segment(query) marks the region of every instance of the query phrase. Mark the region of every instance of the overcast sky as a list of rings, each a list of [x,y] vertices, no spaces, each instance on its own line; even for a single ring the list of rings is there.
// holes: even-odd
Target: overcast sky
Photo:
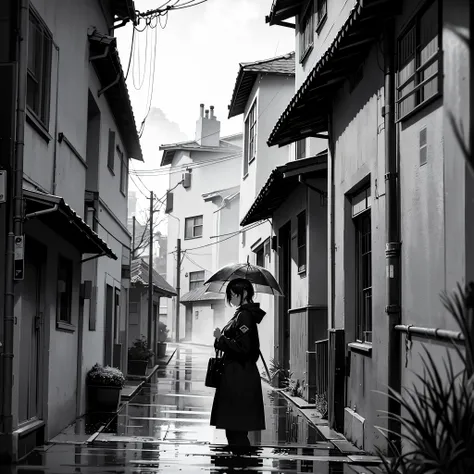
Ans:
[[[135,51],[127,81],[138,129],[146,113],[150,95],[152,55],[156,51],[156,66],[151,109],[142,139],[145,163],[132,162],[132,168],[136,170],[158,170],[162,154],[157,148],[162,144],[194,139],[195,123],[199,114],[199,104],[214,105],[217,117],[221,122],[221,136],[242,131],[242,116],[227,120],[228,108],[239,68],[239,63],[271,58],[294,50],[294,30],[277,26],[269,27],[265,22],[265,17],[270,11],[272,0],[209,0],[201,5],[169,13],[167,21],[163,19],[161,27],[135,34]],[[116,31],[123,69],[127,69],[132,33],[131,23]],[[160,197],[166,193],[168,181],[162,169],[142,179],[147,188],[153,190]],[[144,11],[159,7],[165,0],[135,0],[136,9]],[[141,208],[148,204],[139,191]],[[133,177],[136,183],[147,193],[138,179]],[[130,190],[137,189],[131,180]]]

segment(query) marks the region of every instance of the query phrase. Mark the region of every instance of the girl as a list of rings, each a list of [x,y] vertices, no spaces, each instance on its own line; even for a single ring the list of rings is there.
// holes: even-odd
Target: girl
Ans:
[[[252,285],[247,279],[234,279],[228,283],[226,290],[226,299],[229,304],[237,307],[235,314],[222,330],[216,328],[214,332],[215,341],[214,348],[224,352],[225,368],[220,383],[216,390],[211,415],[210,424],[219,429],[225,429],[228,442],[230,446],[250,446],[248,431],[261,430],[265,429],[265,420],[261,381],[256,363],[259,357],[259,339],[257,326],[261,321],[266,313],[261,309],[259,303],[253,303],[254,290]]]

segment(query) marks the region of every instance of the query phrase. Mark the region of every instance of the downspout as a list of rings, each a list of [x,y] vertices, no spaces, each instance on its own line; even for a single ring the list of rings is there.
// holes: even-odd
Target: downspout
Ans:
[[[58,45],[53,42],[55,48],[57,52],[57,70],[56,79],[55,118],[54,146],[53,151],[53,159],[52,182],[52,194],[55,195],[57,185],[56,181],[57,161],[58,137],[58,111],[59,107],[58,103],[59,97],[59,78],[60,56],[60,49]]]
[[[331,312],[330,313],[330,328],[335,328],[335,268],[336,270],[335,253],[336,248],[335,239],[335,181],[334,176],[335,156],[335,147],[333,129],[332,114],[328,116],[328,133],[329,131],[328,149],[330,164],[330,180],[329,187],[330,198],[329,221],[330,237],[329,241],[330,245],[330,262],[331,268],[330,291]]]
[[[12,433],[13,429],[12,398],[13,380],[14,334],[14,248],[15,236],[23,236],[23,166],[24,146],[27,72],[27,53],[29,22],[29,0],[21,0],[19,20],[18,53],[18,83],[16,120],[15,153],[13,159],[13,203],[9,204],[13,206],[13,214],[7,224],[8,228],[6,256],[5,308],[4,321],[4,346],[3,361],[4,375],[3,384],[4,396],[3,400],[4,432],[8,435]]]
[[[400,393],[401,387],[401,340],[400,333],[394,329],[401,321],[401,281],[399,211],[399,173],[397,146],[397,137],[395,117],[395,36],[394,19],[389,19],[385,25],[383,42],[385,87],[384,88],[385,103],[384,109],[385,147],[385,188],[386,196],[385,200],[386,228],[386,292],[387,304],[385,310],[388,317],[388,388]],[[388,421],[389,438],[400,450],[400,437],[401,427],[399,422],[392,417]],[[400,415],[400,404],[390,396],[388,402],[388,412],[393,415]]]

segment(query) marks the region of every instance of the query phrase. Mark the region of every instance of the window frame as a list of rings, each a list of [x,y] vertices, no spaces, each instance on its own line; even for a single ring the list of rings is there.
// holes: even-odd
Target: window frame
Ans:
[[[316,27],[315,29],[318,35],[327,19],[327,9],[328,5],[327,4],[327,0],[315,0]]]
[[[31,38],[31,28],[36,28],[43,41],[35,43],[35,53],[39,54],[40,72],[30,70],[29,57],[27,59],[27,89],[26,100],[27,110],[40,124],[44,128],[49,131],[51,97],[51,80],[52,62],[53,36],[46,24],[36,10],[30,5],[28,22],[29,34]],[[30,80],[34,82],[38,89],[39,98],[35,98],[34,102],[38,101],[38,106],[29,103],[28,84]]]
[[[355,282],[354,280],[355,295],[354,333],[356,342],[362,344],[372,344],[373,319],[372,302],[373,279],[372,250],[372,219],[371,208],[372,200],[370,187],[367,186],[352,196],[351,202],[352,210],[352,219],[355,233],[354,237],[355,267]],[[368,236],[370,247],[363,256],[363,238]],[[368,274],[369,285],[364,285],[364,274]],[[362,235],[367,230],[363,225],[368,223],[368,234]],[[367,264],[368,259],[368,267],[364,270],[363,266]],[[357,207],[356,209],[354,203],[357,199]],[[368,297],[369,305],[365,304]],[[364,259],[368,254],[368,258]]]
[[[314,0],[310,0],[303,8],[299,20],[299,34],[300,56],[300,63],[304,62],[313,48],[314,44]],[[308,33],[310,40],[306,45],[306,37]]]
[[[58,256],[57,269],[57,283],[56,306],[56,321],[58,325],[72,325],[72,306],[73,288],[74,268],[72,260],[59,254]],[[63,315],[63,303],[61,300],[61,294],[66,294],[66,316]],[[61,279],[61,271],[65,269],[67,273],[65,280]],[[60,282],[65,281],[65,291],[60,291]]]
[[[307,141],[306,137],[296,141],[295,144],[295,160],[298,160],[303,159],[307,157]]]
[[[244,125],[245,132],[244,137],[245,140],[244,147],[243,177],[248,176],[250,164],[256,159],[257,151],[256,143],[257,141],[257,98],[256,96],[251,105],[245,118]]]
[[[203,215],[195,215],[197,216],[192,216],[185,218],[184,235],[184,239],[186,240],[190,240],[200,238],[204,237],[203,236],[203,225],[204,221],[203,219]],[[187,222],[191,220],[193,220],[192,231],[192,236],[187,236],[187,227],[188,229]],[[201,228],[201,232],[200,236],[195,234],[195,229],[200,227]],[[202,223],[197,225],[195,224],[195,220],[200,218],[202,222]]]
[[[115,161],[116,141],[116,133],[113,129],[109,129],[108,140],[107,166],[112,175],[115,175]]]
[[[298,274],[302,274],[306,273],[307,265],[307,229],[308,221],[306,209],[297,215],[297,264]]]
[[[189,291],[191,291],[197,288],[200,288],[204,283],[206,279],[205,276],[205,271],[203,270],[196,270],[198,271],[189,272]],[[193,280],[192,276],[198,274],[199,274],[200,277],[202,273],[202,278],[195,279]]]
[[[118,145],[116,147],[117,152],[120,162],[120,191],[125,198],[127,196],[128,184],[128,161],[125,157],[124,153]]]
[[[396,121],[400,122],[409,118],[425,107],[432,103],[443,95],[443,60],[442,37],[442,2],[438,0],[426,0],[422,6],[414,15],[398,36],[397,43],[397,59],[398,57],[396,80]],[[421,50],[420,28],[421,20],[434,3],[437,7],[437,27],[438,31],[437,36],[437,51],[433,54],[422,64],[420,56]],[[414,51],[409,60],[401,61],[401,49],[402,41],[413,31],[415,44]],[[424,99],[420,98],[420,94],[424,91],[424,87],[433,83],[435,79],[437,82],[437,92],[428,98]],[[415,105],[408,112],[402,113],[401,108],[406,99],[415,95]],[[400,78],[401,72],[407,66],[414,60],[414,71],[402,82]],[[437,64],[437,71],[426,78],[423,77],[425,72],[434,64]],[[415,86],[404,94],[402,90],[411,84]]]

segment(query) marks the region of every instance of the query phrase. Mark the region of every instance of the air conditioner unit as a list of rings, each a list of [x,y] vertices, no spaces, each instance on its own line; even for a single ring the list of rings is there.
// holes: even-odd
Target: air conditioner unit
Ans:
[[[191,187],[191,173],[190,171],[186,171],[182,176],[182,180],[183,188],[187,189]]]

